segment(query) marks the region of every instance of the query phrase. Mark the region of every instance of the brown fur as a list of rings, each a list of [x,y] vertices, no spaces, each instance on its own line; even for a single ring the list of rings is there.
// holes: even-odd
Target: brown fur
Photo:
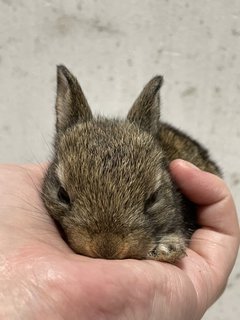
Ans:
[[[159,103],[159,92],[162,82],[162,77],[158,76],[154,78],[147,84],[129,112],[126,120],[94,118],[86,99],[77,81],[64,66],[58,66],[58,81],[56,107],[57,120],[56,124],[55,155],[45,177],[42,192],[42,198],[49,213],[60,226],[66,239],[70,246],[75,252],[89,256],[96,257],[120,259],[124,258],[153,259],[172,262],[184,256],[187,241],[196,227],[195,215],[193,205],[185,199],[177,189],[170,177],[168,167],[170,161],[177,158],[182,158],[191,162],[203,169],[221,175],[218,167],[209,159],[207,151],[203,147],[186,135],[170,126],[159,121],[160,112]]]

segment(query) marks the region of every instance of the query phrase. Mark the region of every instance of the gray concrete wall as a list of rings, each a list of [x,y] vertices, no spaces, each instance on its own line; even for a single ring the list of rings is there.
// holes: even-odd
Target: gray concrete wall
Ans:
[[[55,71],[56,64],[65,63],[78,78],[94,111],[107,115],[124,115],[144,84],[155,74],[164,74],[165,84],[162,90],[162,118],[183,129],[208,146],[224,171],[226,179],[234,195],[238,209],[240,209],[240,69],[240,0],[151,0],[147,1],[133,0],[123,1],[105,0],[101,1],[21,0],[0,0],[0,162],[39,162],[49,158],[54,127]],[[239,261],[223,296],[205,315],[204,320],[234,320],[240,318],[240,261]]]

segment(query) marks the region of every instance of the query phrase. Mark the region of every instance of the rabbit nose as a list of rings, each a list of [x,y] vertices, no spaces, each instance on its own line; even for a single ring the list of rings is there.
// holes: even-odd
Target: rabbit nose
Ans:
[[[113,234],[109,235],[103,234],[99,234],[96,238],[92,247],[92,249],[96,256],[100,258],[111,259],[122,259],[126,257],[126,255],[127,251],[122,238],[118,236]]]

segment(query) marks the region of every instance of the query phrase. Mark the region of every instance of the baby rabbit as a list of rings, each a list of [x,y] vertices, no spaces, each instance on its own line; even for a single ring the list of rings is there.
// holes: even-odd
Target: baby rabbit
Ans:
[[[193,232],[197,227],[194,205],[187,200],[176,187],[170,176],[168,167],[171,160],[181,158],[191,162],[203,170],[216,174],[221,175],[219,168],[209,157],[207,151],[200,144],[172,126],[160,121],[159,92],[164,78],[156,76],[146,85],[128,113],[126,120],[108,119],[101,117],[94,118],[87,101],[77,80],[65,66],[57,66],[56,133],[54,146],[55,154],[45,176],[42,189],[42,199],[48,212],[56,222],[70,247],[77,253],[91,257],[113,259],[133,258],[140,259],[153,259],[172,263],[184,256],[187,244]]]

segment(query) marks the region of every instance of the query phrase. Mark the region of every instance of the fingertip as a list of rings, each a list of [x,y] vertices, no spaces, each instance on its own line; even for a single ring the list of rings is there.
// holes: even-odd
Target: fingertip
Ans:
[[[169,167],[172,177],[182,192],[184,194],[192,201],[197,204],[202,205],[208,205],[220,201],[229,195],[229,191],[223,180],[217,176],[211,173],[202,170],[197,167],[191,163],[180,159],[172,161]]]
[[[177,159],[173,160],[170,164],[170,170],[174,172],[180,170],[194,170],[201,171],[198,167],[191,163],[182,159]]]

